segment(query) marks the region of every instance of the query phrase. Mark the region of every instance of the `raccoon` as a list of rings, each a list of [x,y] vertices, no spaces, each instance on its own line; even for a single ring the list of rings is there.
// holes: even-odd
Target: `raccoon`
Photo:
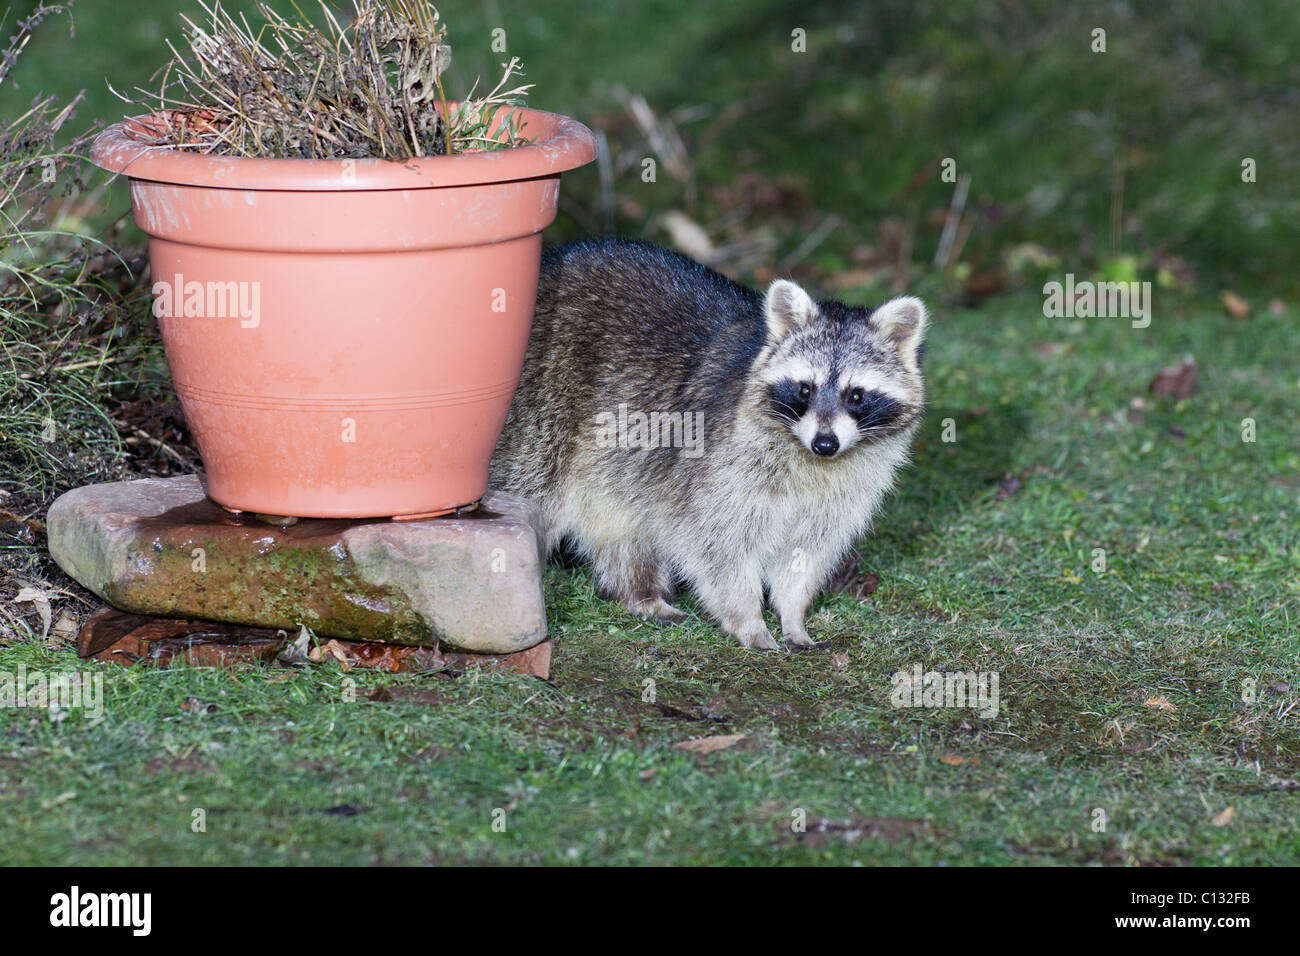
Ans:
[[[811,298],[797,283],[778,278],[763,296],[683,256],[639,240],[582,240],[544,253],[534,324],[522,378],[490,467],[490,485],[532,498],[541,508],[543,541],[548,552],[565,542],[592,563],[598,592],[641,616],[677,623],[686,616],[671,603],[678,583],[690,585],[707,614],[746,648],[779,648],[763,619],[765,590],[788,645],[812,645],[804,620],[807,608],[890,490],[923,413],[924,395],[920,361],[928,313],[920,300],[902,296],[873,311]]]

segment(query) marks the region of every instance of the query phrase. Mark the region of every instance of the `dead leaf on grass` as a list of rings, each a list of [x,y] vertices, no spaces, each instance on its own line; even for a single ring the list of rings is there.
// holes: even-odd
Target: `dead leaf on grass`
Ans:
[[[657,225],[668,234],[671,245],[681,252],[697,260],[707,262],[713,258],[716,250],[713,243],[705,229],[697,222],[680,210],[672,210],[658,217]]]
[[[880,582],[880,576],[872,572],[859,573],[858,569],[861,559],[861,553],[856,549],[852,549],[832,577],[828,587],[831,592],[843,592],[861,601],[876,592]]]
[[[313,649],[311,635],[306,625],[300,625],[300,630],[297,636],[290,642],[286,643],[277,656],[278,661],[285,664],[305,664],[311,661],[309,654]]]
[[[310,660],[318,663],[322,661],[328,656],[333,658],[337,661],[342,672],[347,673],[353,669],[353,664],[346,648],[335,639],[330,639],[325,644],[312,648],[308,654]]]
[[[745,738],[745,734],[734,734],[730,735],[720,735],[681,741],[675,745],[677,749],[692,753],[703,755],[730,748]]]
[[[1173,712],[1177,708],[1164,695],[1150,696],[1144,703],[1144,706],[1164,712]]]
[[[39,520],[23,516],[4,510],[0,510],[0,535],[7,535],[27,544],[35,543],[39,534],[43,533],[45,527]]]
[[[854,597],[860,600],[864,599],[875,593],[878,589],[879,584],[881,580],[880,576],[871,572],[862,575],[851,589],[850,592]]]
[[[1190,397],[1197,391],[1198,379],[1198,365],[1191,356],[1186,356],[1179,365],[1163,368],[1151,381],[1148,387],[1150,394],[1159,397],[1171,397],[1182,400]]]
[[[75,640],[80,627],[80,622],[77,615],[64,608],[60,613],[51,630],[51,636],[60,640],[69,641]]]
[[[13,600],[15,604],[30,603],[35,607],[40,617],[42,625],[40,637],[44,638],[49,634],[52,620],[52,612],[48,593],[40,589],[29,586],[23,586]]]
[[[1230,290],[1223,290],[1220,294],[1220,298],[1228,315],[1233,319],[1242,320],[1249,318],[1251,311],[1250,305],[1238,294]]]
[[[1231,805],[1212,818],[1212,824],[1217,827],[1226,827],[1231,823],[1235,816],[1235,807]]]

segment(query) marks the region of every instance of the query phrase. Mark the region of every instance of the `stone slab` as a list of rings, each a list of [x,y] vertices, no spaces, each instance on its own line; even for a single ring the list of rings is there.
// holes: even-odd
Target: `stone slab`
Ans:
[[[51,556],[67,573],[112,606],[131,613],[208,620],[295,632],[304,624],[320,636],[441,648],[472,653],[511,654],[538,645],[547,635],[541,580],[544,560],[536,531],[536,508],[524,498],[490,491],[475,513],[413,521],[304,519],[288,527],[274,527],[250,515],[232,516],[207,498],[197,475],[86,486],[63,494],[51,507],[46,523]]]

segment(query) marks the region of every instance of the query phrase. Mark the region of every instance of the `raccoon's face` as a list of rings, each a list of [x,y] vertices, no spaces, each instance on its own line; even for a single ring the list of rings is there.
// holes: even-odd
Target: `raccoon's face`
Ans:
[[[925,398],[919,364],[927,316],[921,300],[910,297],[895,298],[873,312],[832,302],[817,303],[796,283],[778,279],[770,288],[766,300],[768,343],[757,369],[765,418],[788,431],[816,459],[835,459],[856,446],[877,441],[905,430],[919,419]]]

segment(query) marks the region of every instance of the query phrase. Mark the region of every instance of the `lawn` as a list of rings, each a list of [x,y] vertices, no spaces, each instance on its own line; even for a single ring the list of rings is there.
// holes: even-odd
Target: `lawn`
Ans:
[[[865,602],[841,595],[822,599],[809,625],[823,646],[799,655],[744,652],[703,621],[661,630],[596,597],[585,569],[553,566],[545,585],[556,649],[552,681],[482,672],[455,677],[402,677],[336,669],[152,670],[82,664],[104,675],[104,715],[1,712],[0,851],[8,862],[169,863],[696,862],[1262,864],[1300,861],[1296,700],[1300,543],[1295,516],[1299,444],[1296,322],[1285,316],[1235,322],[1194,302],[1158,311],[1146,331],[1122,321],[1044,319],[1037,297],[1007,299],[994,310],[942,312],[934,322],[927,365],[933,404],[915,459],[861,562],[880,584]],[[998,672],[1001,698],[995,719],[964,708],[892,708],[891,675],[919,663],[925,670]],[[1154,369],[1186,352],[1200,358],[1200,389],[1190,400],[1150,399],[1145,386]],[[0,649],[2,669],[63,670],[71,664],[66,648],[27,640]],[[743,733],[733,747],[697,756],[674,747],[687,738]],[[1256,420],[1257,441],[1242,442],[1240,421]],[[942,442],[942,419],[954,419],[957,441]],[[206,832],[192,832],[195,809],[205,810]],[[1105,549],[1106,572],[1093,571],[1095,548]]]
[[[43,637],[38,605],[15,600],[24,586],[51,591],[54,613],[82,617],[98,603],[50,564],[41,536],[0,514],[0,674],[79,671],[103,678],[103,715],[0,707],[0,862],[87,864],[728,863],[732,864],[1300,864],[1300,291],[1293,264],[1300,214],[1300,130],[1277,119],[1293,106],[1300,11],[1285,4],[1086,5],[896,2],[805,5],[699,0],[688,18],[666,0],[624,9],[493,0],[447,5],[461,91],[495,69],[487,30],[502,22],[538,89],[534,101],[606,131],[617,173],[610,197],[593,166],[565,179],[565,206],[549,240],[606,229],[668,242],[663,213],[682,210],[734,255],[718,264],[749,282],[791,271],[817,293],[879,303],[899,271],[934,310],[925,367],[930,404],[912,461],[861,551],[858,581],[818,601],[808,623],[818,648],[794,654],[743,651],[697,613],[684,626],[657,628],[596,597],[586,568],[553,562],[544,582],[555,654],[549,682],[491,671],[413,677],[315,667],[130,669],[77,661],[66,638]],[[0,319],[0,508],[40,519],[57,492],[91,481],[194,467],[140,285],[140,234],[110,223],[127,208],[119,189],[61,222],[102,232],[137,269],[134,284],[101,263],[109,300]],[[81,5],[75,41],[56,23],[27,50],[23,91],[0,90],[0,116],[13,117],[39,86],[67,96],[87,87],[82,120],[122,115],[105,86],[145,83],[176,5],[142,0]],[[1046,317],[1040,286],[1069,272],[1153,280],[1152,323]],[[895,674],[922,671],[996,673],[999,707],[893,707]],[[650,152],[624,96],[639,93],[687,144],[687,165],[643,183],[638,158]],[[954,186],[938,176],[944,156],[972,175],[969,241],[946,273],[930,268]],[[1197,389],[1185,399],[1152,396],[1148,383],[1189,354],[1199,364]],[[1219,297],[1229,287],[1254,305],[1248,319],[1230,318]],[[683,740],[742,735],[708,754],[679,749]],[[1109,60],[1087,50],[1098,17],[1109,30]],[[807,27],[811,54],[791,54],[791,28]],[[1258,182],[1241,181],[1241,157],[1259,160]],[[1013,249],[1053,264],[1013,267]]]

